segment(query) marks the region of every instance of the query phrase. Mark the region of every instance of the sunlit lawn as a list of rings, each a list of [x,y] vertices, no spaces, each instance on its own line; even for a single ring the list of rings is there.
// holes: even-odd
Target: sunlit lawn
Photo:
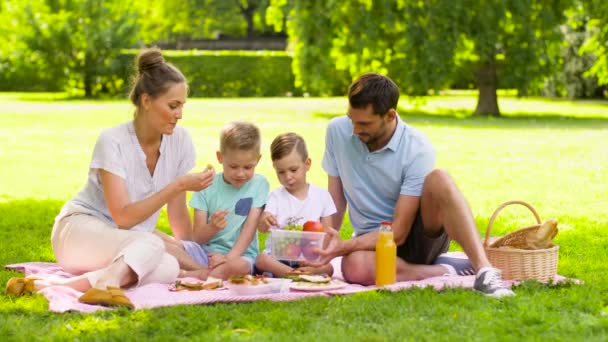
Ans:
[[[522,199],[532,204],[543,218],[556,217],[560,223],[560,232],[556,240],[560,247],[559,274],[584,280],[586,285],[549,287],[531,283],[518,287],[518,297],[501,301],[490,300],[470,291],[454,290],[439,293],[429,290],[404,291],[396,294],[380,293],[282,303],[263,302],[248,304],[186,306],[133,312],[117,311],[92,315],[47,313],[45,300],[40,296],[15,300],[0,296],[0,335],[13,339],[47,338],[172,339],[181,337],[218,340],[247,338],[269,340],[397,340],[514,339],[603,340],[608,332],[608,270],[606,254],[608,243],[608,170],[608,104],[536,99],[503,98],[500,103],[504,119],[467,117],[475,106],[475,97],[453,95],[409,103],[403,98],[400,111],[403,118],[429,136],[438,153],[438,166],[448,169],[469,200],[482,235],[493,211],[500,203],[513,199]],[[2,94],[0,98],[0,237],[2,246],[0,264],[28,261],[54,261],[49,239],[53,218],[62,203],[80,190],[86,178],[87,167],[95,140],[100,130],[131,119],[132,109],[126,101],[48,101],[54,95]],[[326,177],[320,166],[323,152],[325,126],[330,118],[345,113],[346,98],[269,98],[265,99],[189,99],[182,123],[192,134],[198,152],[197,165],[214,164],[220,126],[230,120],[247,120],[257,123],[263,132],[263,157],[257,171],[267,176],[273,189],[277,184],[267,151],[274,136],[288,130],[300,133],[307,141],[313,162],[308,180],[322,186],[326,186]],[[533,223],[532,215],[523,207],[511,207],[502,213],[492,233],[499,234]],[[15,273],[2,271],[0,275],[2,284]],[[345,227],[343,236],[349,235],[350,227]],[[167,224],[164,218],[160,225],[166,230]]]

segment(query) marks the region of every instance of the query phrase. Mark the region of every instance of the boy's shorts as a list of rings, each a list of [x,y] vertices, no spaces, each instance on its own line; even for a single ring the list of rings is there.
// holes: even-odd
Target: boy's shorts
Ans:
[[[424,264],[428,265],[432,264],[439,255],[447,251],[451,240],[443,228],[442,233],[436,237],[430,237],[425,234],[423,230],[424,227],[421,216],[420,211],[418,211],[407,238],[405,242],[400,246],[397,247],[397,256],[409,263],[416,264]]]
[[[194,241],[182,240],[182,244],[187,254],[200,264],[204,266],[208,266],[209,258],[207,251],[203,249],[201,245]]]
[[[250,275],[254,275],[255,269],[255,259],[244,255],[240,257],[247,262],[248,262],[249,266],[249,273]]]
[[[182,244],[184,247],[187,254],[200,264],[204,266],[208,266],[209,260],[209,253],[199,244],[193,241],[181,240]],[[249,274],[253,274],[255,261],[253,258],[246,256],[241,256],[242,259],[248,263],[249,267]]]

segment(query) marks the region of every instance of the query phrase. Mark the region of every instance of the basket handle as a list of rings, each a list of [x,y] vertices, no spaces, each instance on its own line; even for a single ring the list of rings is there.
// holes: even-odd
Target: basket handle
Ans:
[[[518,204],[522,205],[526,207],[531,211],[535,218],[538,224],[540,224],[541,220],[538,214],[534,208],[528,203],[523,201],[517,200],[511,200],[513,201],[508,201],[500,205],[494,212],[489,222],[484,242],[484,247],[488,247],[489,243],[490,235],[492,226],[496,218],[501,210],[510,205],[514,204]]]

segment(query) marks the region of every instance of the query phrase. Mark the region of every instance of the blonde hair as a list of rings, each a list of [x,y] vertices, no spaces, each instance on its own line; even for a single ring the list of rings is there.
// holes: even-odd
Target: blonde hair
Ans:
[[[230,122],[222,128],[220,136],[220,151],[223,155],[228,150],[237,150],[254,151],[260,154],[261,136],[258,127],[253,124],[245,122]]]
[[[138,55],[135,62],[136,72],[133,78],[131,90],[129,96],[130,100],[137,108],[136,115],[140,108],[140,99],[143,94],[147,94],[151,97],[156,98],[166,93],[172,85],[182,83],[186,83],[186,79],[179,69],[171,64],[166,62],[160,49],[156,48],[148,48],[142,50]]]
[[[308,157],[308,153],[306,145],[304,139],[299,135],[292,132],[279,134],[273,141],[270,147],[271,157],[272,161],[278,160],[288,155],[295,149],[304,162]]]

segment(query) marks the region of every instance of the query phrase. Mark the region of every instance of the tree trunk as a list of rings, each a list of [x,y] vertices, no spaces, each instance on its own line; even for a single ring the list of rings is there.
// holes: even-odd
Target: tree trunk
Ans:
[[[247,38],[251,39],[255,37],[255,29],[254,25],[253,16],[254,12],[251,10],[252,11],[247,11],[244,13],[247,24]]]
[[[498,105],[496,92],[498,84],[496,62],[492,59],[491,61],[483,64],[480,68],[478,79],[478,86],[479,90],[477,106],[475,111],[475,115],[482,116],[500,116],[500,111]]]
[[[92,61],[90,56],[88,52],[85,52],[84,69],[83,81],[84,85],[85,97],[88,98],[92,97],[93,93],[94,74],[93,69]]]
[[[256,9],[258,5],[256,1],[247,1],[247,7],[243,6],[242,1],[236,0],[237,4],[241,13],[245,19],[247,24],[247,38],[250,39],[255,38],[254,16]]]

